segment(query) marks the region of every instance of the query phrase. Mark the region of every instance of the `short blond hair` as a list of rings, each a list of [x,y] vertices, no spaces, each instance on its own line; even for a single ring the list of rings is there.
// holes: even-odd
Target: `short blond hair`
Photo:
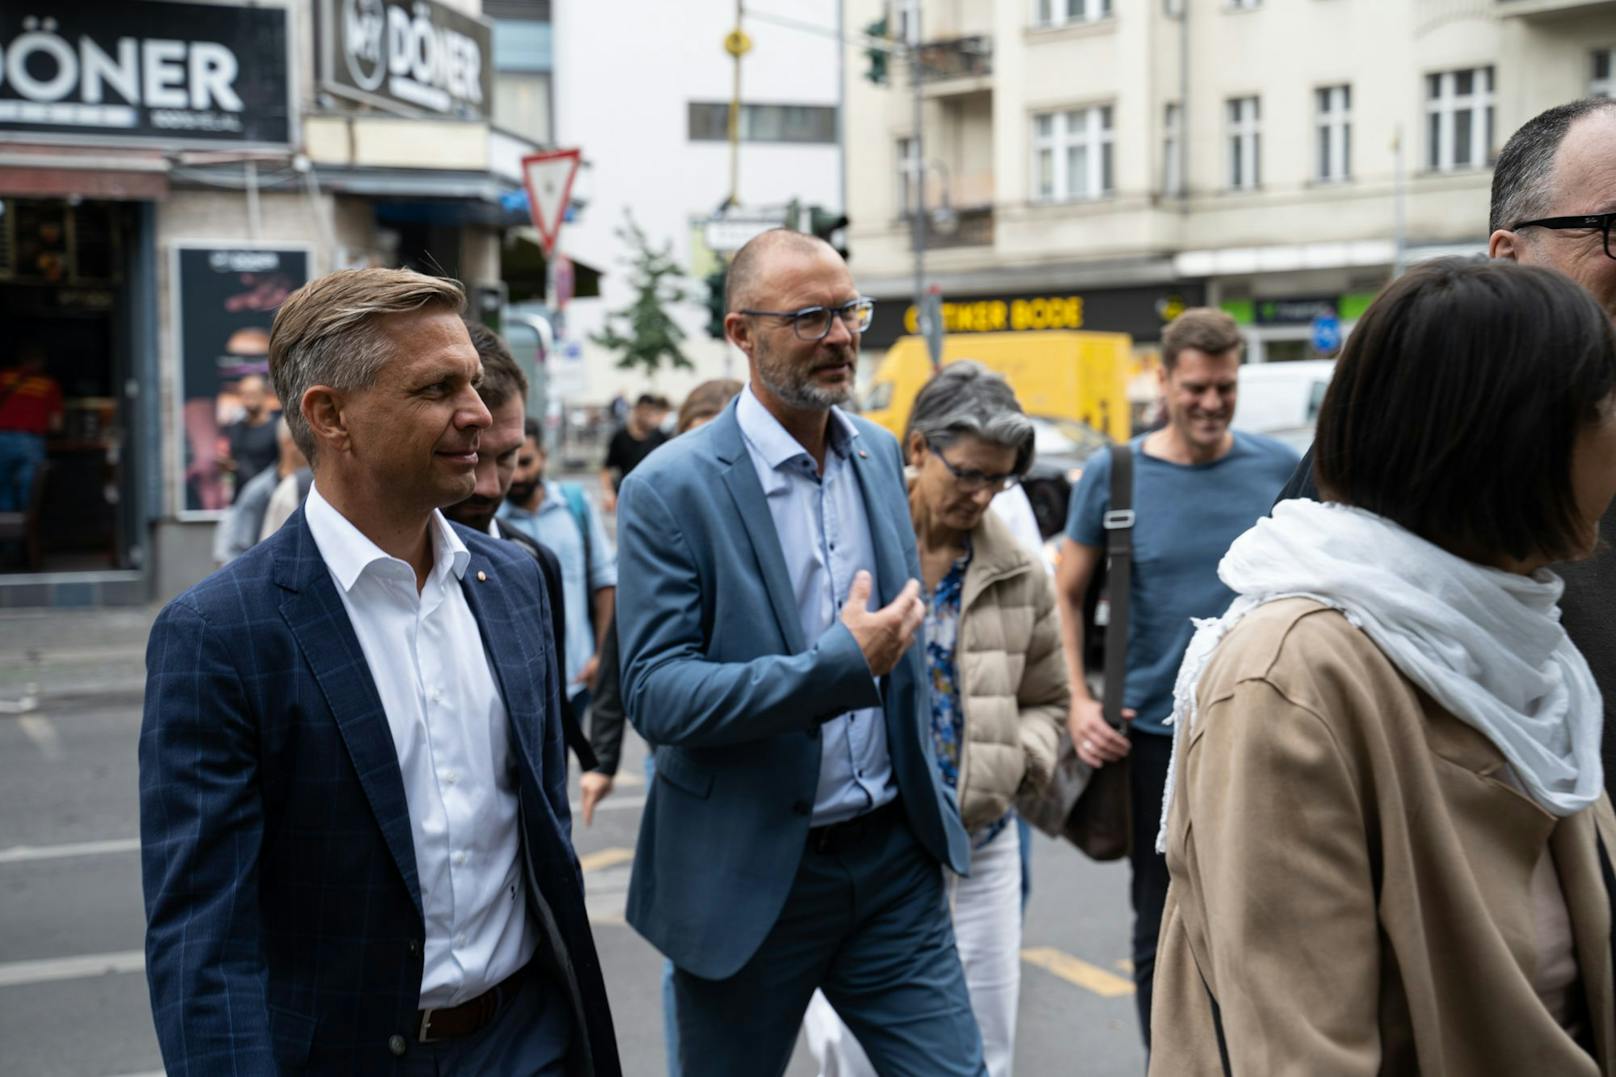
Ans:
[[[1242,348],[1244,341],[1238,325],[1232,316],[1222,310],[1206,307],[1198,307],[1185,310],[1164,328],[1162,339],[1162,363],[1169,372],[1173,370],[1181,353],[1186,350],[1195,349],[1213,357]]]
[[[437,307],[458,315],[465,307],[465,294],[459,282],[403,269],[363,268],[342,270],[315,279],[293,292],[279,308],[271,327],[268,354],[270,375],[294,441],[309,460],[314,460],[316,445],[301,411],[302,395],[317,384],[343,390],[368,389],[391,356],[384,338],[371,330],[377,318]]]

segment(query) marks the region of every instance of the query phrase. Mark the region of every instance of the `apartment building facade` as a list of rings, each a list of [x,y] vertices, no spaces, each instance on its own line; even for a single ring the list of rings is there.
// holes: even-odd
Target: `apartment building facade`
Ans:
[[[850,238],[860,287],[881,302],[865,349],[875,355],[913,326],[912,190],[921,183],[928,227],[924,277],[942,288],[946,328],[954,332],[1064,328],[1127,331],[1147,350],[1165,321],[1185,305],[1220,304],[1242,322],[1253,362],[1308,357],[1314,317],[1333,313],[1347,329],[1398,263],[1485,248],[1492,159],[1512,130],[1545,107],[1591,94],[1616,94],[1616,3],[1611,0],[856,0],[848,0],[846,25],[856,31],[883,17],[902,41],[917,19],[923,149],[914,153],[913,60],[895,56],[887,86],[866,81],[864,64],[849,63],[847,91]]]

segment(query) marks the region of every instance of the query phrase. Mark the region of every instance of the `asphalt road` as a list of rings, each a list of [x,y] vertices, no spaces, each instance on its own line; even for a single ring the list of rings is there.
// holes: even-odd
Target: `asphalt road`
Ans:
[[[0,617],[0,1074],[34,1077],[119,1077],[160,1073],[162,1067],[151,1026],[141,956],[143,922],[137,843],[135,747],[139,720],[139,679],[144,620],[141,615],[96,613]],[[1033,897],[1027,913],[1017,1059],[1019,1074],[1127,1075],[1143,1069],[1126,966],[1128,922],[1125,866],[1092,864],[1070,848],[1036,837]],[[621,921],[644,788],[639,777],[643,748],[633,741],[617,788],[588,829],[577,819],[575,833],[627,1074],[639,1077],[663,1072],[659,955]],[[809,1077],[815,1070],[800,1047],[789,1073]],[[30,693],[38,699],[32,708],[20,704]]]

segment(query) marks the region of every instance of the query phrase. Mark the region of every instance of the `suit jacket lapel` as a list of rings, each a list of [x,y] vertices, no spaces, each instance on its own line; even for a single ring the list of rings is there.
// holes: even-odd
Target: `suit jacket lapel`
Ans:
[[[408,807],[394,741],[374,680],[344,606],[300,510],[288,525],[296,529],[296,540],[286,545],[276,567],[277,581],[290,592],[281,605],[281,612],[311,669],[340,732],[373,813],[419,914],[423,910]]]
[[[861,489],[877,562],[879,604],[884,606],[896,598],[911,576],[904,553],[904,546],[893,520],[894,506],[901,506],[907,514],[907,500],[898,493],[888,491],[883,495],[878,465],[855,438],[849,458]]]
[[[775,618],[791,653],[802,653],[806,646],[789,576],[772,516],[750,455],[744,446],[733,403],[712,423],[719,459],[731,465],[723,473],[723,479],[735,504],[756,556]]]
[[[460,584],[480,632],[482,643],[506,709],[508,726],[513,730],[516,745],[530,773],[539,777],[543,746],[534,739],[541,735],[531,716],[546,714],[546,709],[527,669],[530,658],[541,666],[536,656],[529,656],[528,642],[531,625],[518,630],[514,623],[503,581],[497,576],[494,564],[473,550]],[[491,646],[492,639],[500,640],[500,646]]]

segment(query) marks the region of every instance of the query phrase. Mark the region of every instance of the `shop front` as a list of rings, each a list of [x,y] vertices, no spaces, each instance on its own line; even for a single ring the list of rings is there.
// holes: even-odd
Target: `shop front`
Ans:
[[[1225,299],[1218,305],[1233,316],[1246,336],[1246,361],[1256,363],[1331,358],[1337,349],[1322,353],[1317,347],[1315,324],[1321,320],[1332,320],[1337,327],[1336,336],[1342,341],[1375,296],[1374,292],[1361,291],[1330,294],[1301,294],[1262,298]]]

